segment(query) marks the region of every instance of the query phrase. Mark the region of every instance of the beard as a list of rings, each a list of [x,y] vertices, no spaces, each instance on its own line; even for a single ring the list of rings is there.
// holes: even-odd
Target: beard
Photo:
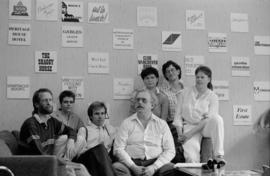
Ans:
[[[46,115],[51,114],[53,111],[53,106],[49,105],[51,106],[42,107],[42,105],[39,109],[39,113]]]

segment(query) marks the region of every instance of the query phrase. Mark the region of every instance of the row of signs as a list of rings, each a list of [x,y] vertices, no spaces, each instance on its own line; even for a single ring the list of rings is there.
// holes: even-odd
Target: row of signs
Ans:
[[[11,45],[31,45],[31,28],[30,24],[9,23],[9,27],[8,38],[8,43]],[[83,47],[83,37],[84,32],[82,26],[62,26],[62,47]],[[134,49],[134,31],[130,29],[113,29],[113,49]],[[167,51],[182,51],[182,36],[181,32],[177,31],[162,31],[162,50]],[[228,46],[227,35],[224,33],[208,33],[208,46],[209,52],[227,52],[227,44]],[[270,55],[270,36],[254,36],[254,50],[255,54],[260,55]]]

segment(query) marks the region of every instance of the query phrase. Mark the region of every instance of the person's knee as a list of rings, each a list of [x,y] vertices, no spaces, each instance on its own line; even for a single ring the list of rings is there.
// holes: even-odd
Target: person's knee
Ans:
[[[112,164],[112,166],[117,176],[120,175],[129,175],[130,173],[130,172],[127,166],[119,162],[116,162]]]
[[[219,125],[223,125],[223,119],[220,115],[216,114],[218,115],[213,115],[209,118],[208,122],[209,121],[208,123],[219,126]]]

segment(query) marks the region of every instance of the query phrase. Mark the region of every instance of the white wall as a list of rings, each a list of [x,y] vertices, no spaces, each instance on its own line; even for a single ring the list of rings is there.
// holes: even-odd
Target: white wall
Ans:
[[[124,100],[113,100],[113,78],[119,77],[124,78],[134,78],[136,87],[141,84],[140,79],[137,75],[137,54],[144,53],[158,54],[160,69],[164,62],[170,59],[179,63],[184,71],[184,55],[203,55],[207,65],[212,68],[214,80],[227,80],[229,83],[230,101],[220,101],[220,114],[224,117],[225,127],[225,150],[228,163],[227,169],[252,169],[259,168],[264,163],[269,162],[269,141],[266,136],[253,133],[251,126],[232,126],[232,116],[233,118],[232,106],[236,104],[248,104],[252,106],[252,116],[255,120],[263,111],[269,107],[270,103],[254,101],[253,92],[253,81],[270,81],[270,57],[254,55],[253,39],[254,35],[270,35],[270,0],[185,0],[181,1],[177,0],[107,0],[101,1],[109,4],[110,16],[110,24],[87,24],[87,3],[96,1],[84,0],[84,22],[79,24],[70,23],[70,25],[79,25],[84,27],[84,48],[61,48],[61,29],[60,14],[58,22],[39,21],[35,20],[35,1],[32,1],[32,20],[8,20],[8,0],[0,0],[0,109],[0,130],[19,129],[23,121],[31,115],[32,107],[31,98],[19,100],[6,99],[6,76],[30,76],[31,88],[31,94],[40,87],[49,87],[54,93],[56,103],[58,95],[61,91],[61,77],[66,76],[80,76],[84,77],[85,98],[76,102],[76,111],[85,121],[87,117],[86,112],[89,102],[96,100],[107,101],[110,105],[110,119],[113,125],[118,126],[128,114],[129,102]],[[36,74],[34,70],[34,52],[39,50],[52,50],[58,52],[58,71],[54,74]],[[20,46],[8,45],[8,23],[29,23],[32,27],[32,46]],[[110,75],[95,75],[87,73],[87,52],[108,52],[110,59]],[[134,29],[134,50],[112,50],[112,32],[114,28]],[[161,50],[161,32],[166,30],[181,31],[183,36],[182,41],[183,46],[181,52],[166,52]],[[137,6],[152,6],[158,8],[158,26],[149,28],[137,26],[136,16]],[[206,29],[197,31],[187,31],[185,27],[185,13],[186,9],[204,10],[206,21]],[[208,32],[217,32],[226,33],[228,38],[228,53],[208,53],[207,37]],[[251,77],[231,77],[231,56],[246,56],[250,58],[251,72]],[[230,28],[230,12],[239,13],[247,13],[249,18],[249,33],[231,33]],[[183,81],[186,86],[194,85],[194,78],[183,74]]]

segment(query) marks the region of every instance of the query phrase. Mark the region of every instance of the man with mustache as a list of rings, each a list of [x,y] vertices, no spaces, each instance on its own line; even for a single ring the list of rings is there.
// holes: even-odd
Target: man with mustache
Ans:
[[[136,113],[132,115],[123,121],[119,129],[115,139],[114,152],[119,161],[113,164],[114,169],[117,176],[132,176],[130,175],[140,176],[165,175],[167,176],[173,174],[173,166],[170,162],[175,155],[175,150],[173,138],[169,128],[166,122],[153,114],[151,110],[153,106],[152,105],[151,95],[149,91],[145,89],[138,91],[135,96],[135,103]]]

